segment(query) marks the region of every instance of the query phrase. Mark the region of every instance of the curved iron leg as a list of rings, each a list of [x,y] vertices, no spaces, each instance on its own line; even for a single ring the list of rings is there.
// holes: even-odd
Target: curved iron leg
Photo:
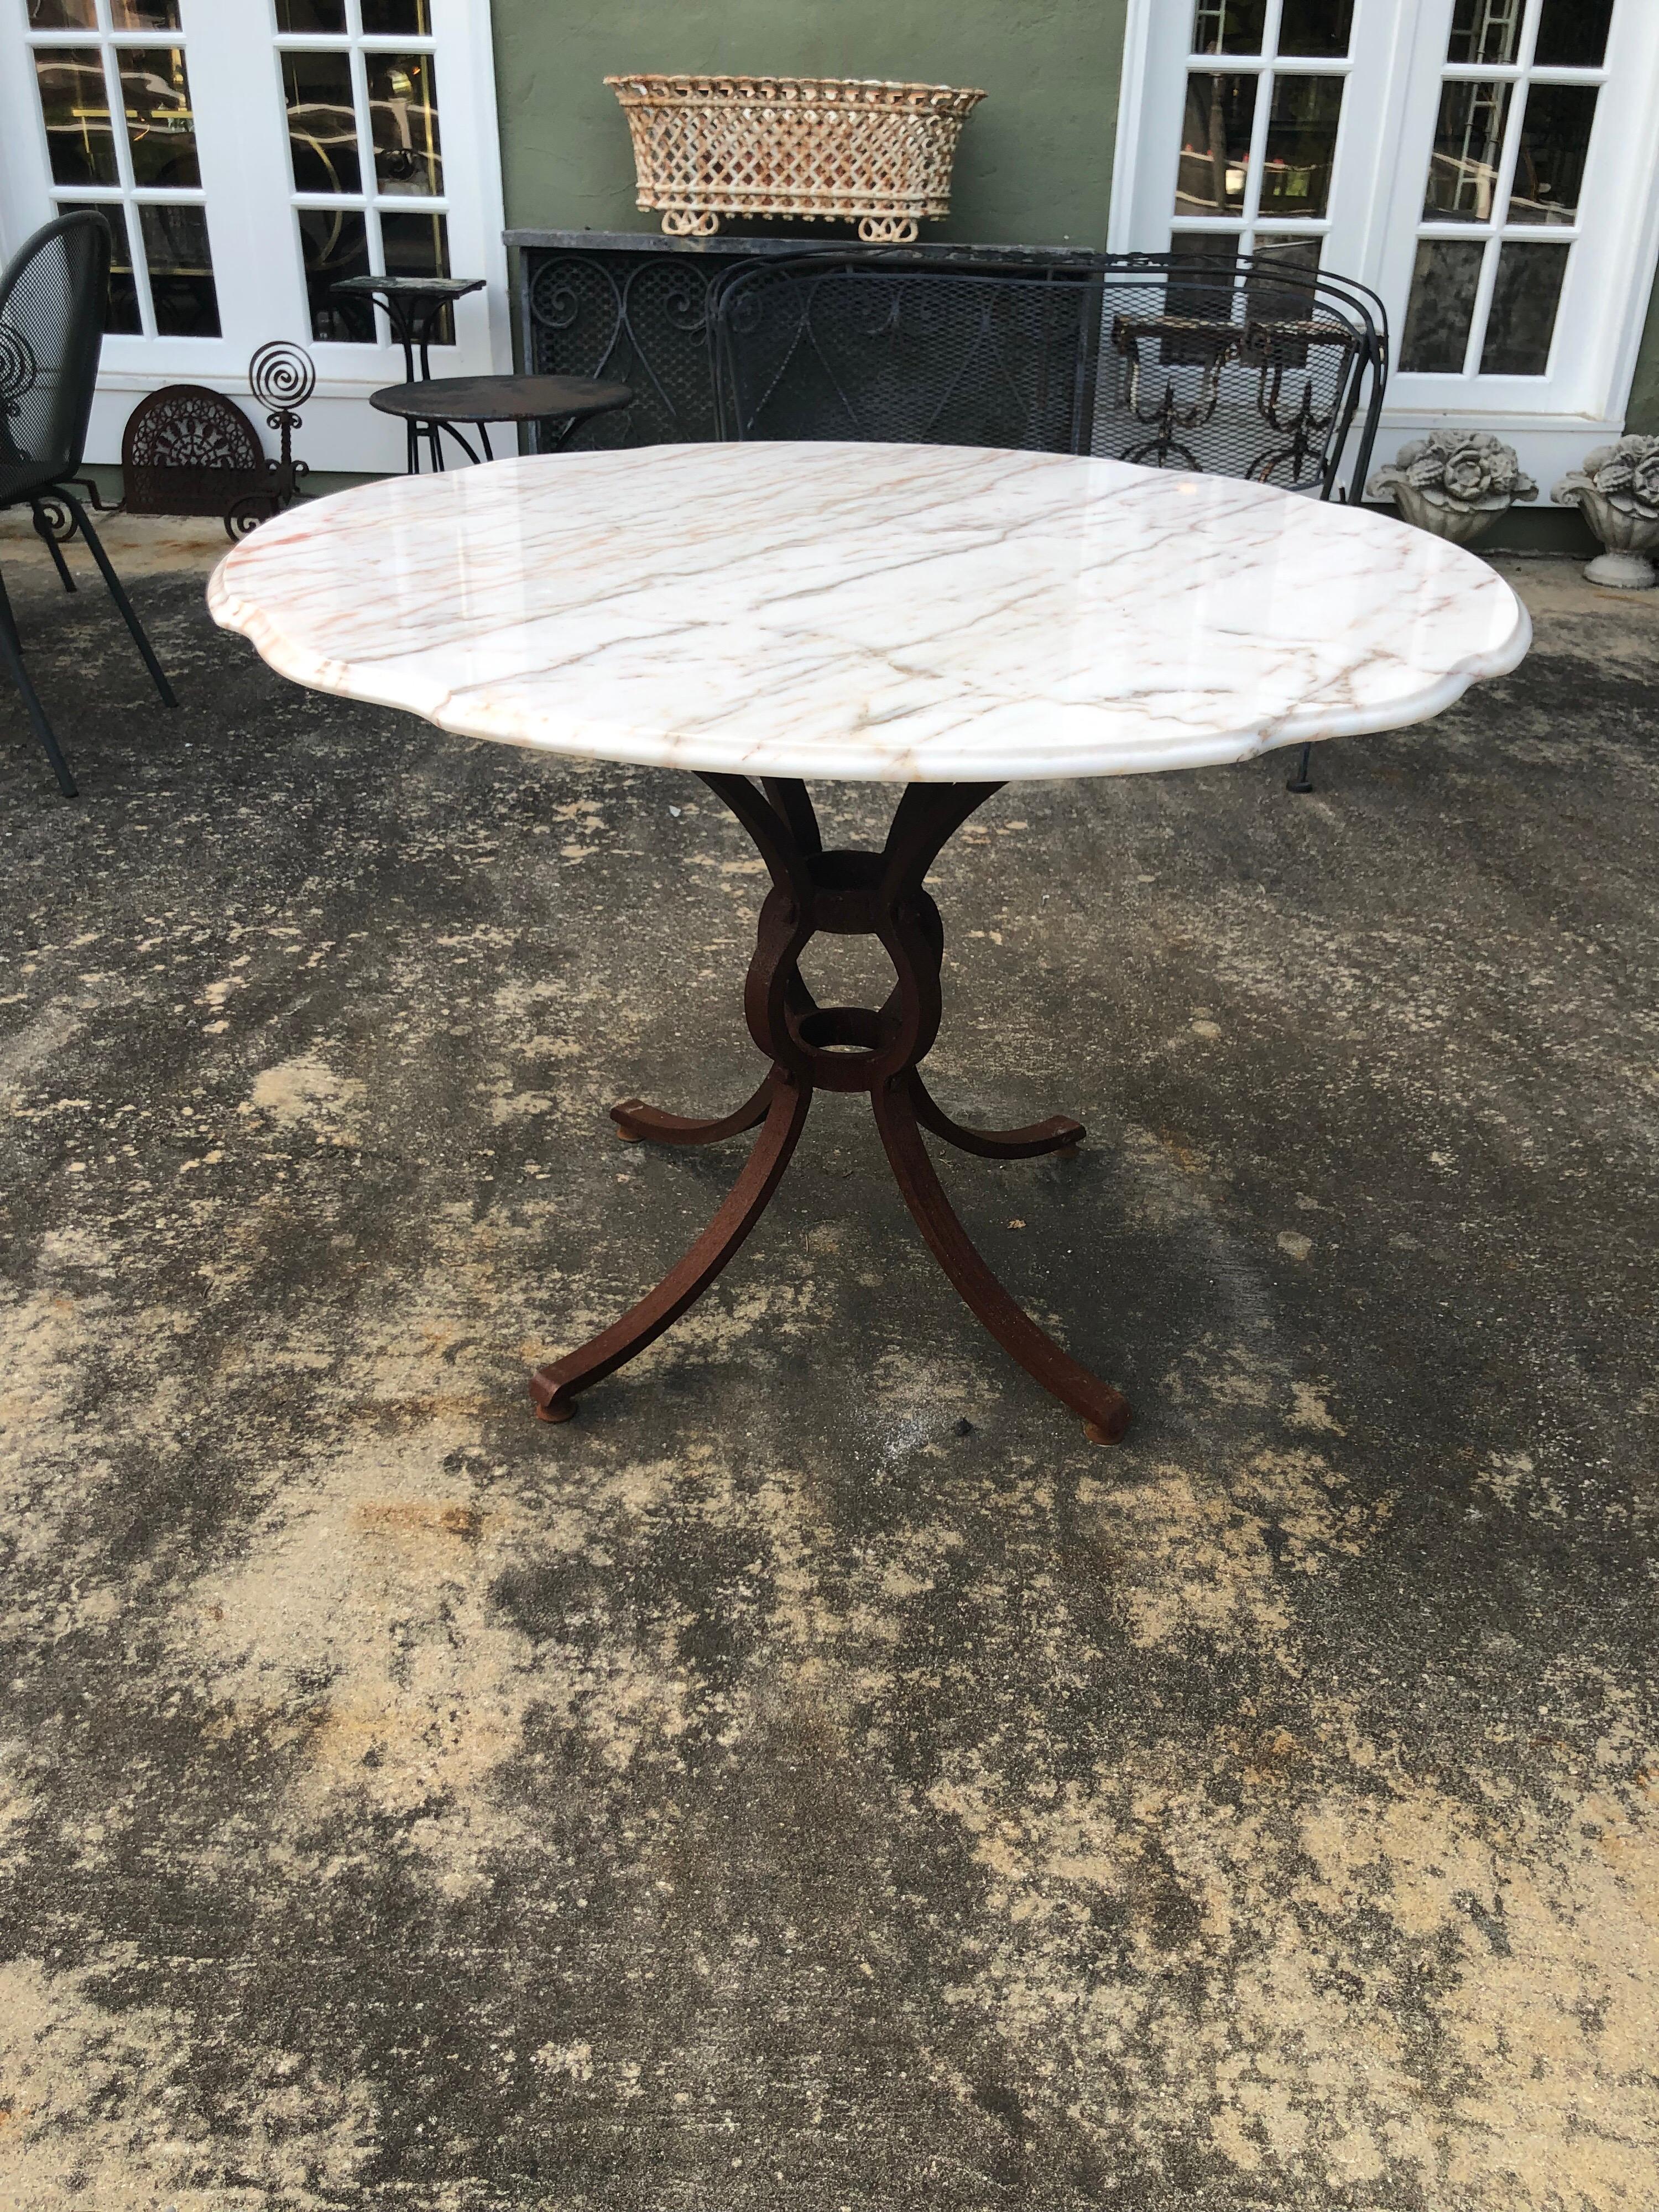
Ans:
[[[621,1101],[611,1109],[611,1118],[618,1124],[619,1134],[627,1141],[645,1140],[677,1146],[695,1146],[716,1143],[758,1126],[766,1118],[775,1087],[775,1079],[770,1072],[745,1103],[726,1116],[707,1118],[682,1116],[664,1111],[635,1098]]]
[[[1294,774],[1287,781],[1285,787],[1288,792],[1297,794],[1310,793],[1314,789],[1310,775],[1311,743],[1304,743],[1301,748]]]
[[[958,1122],[943,1110],[929,1093],[919,1074],[912,1071],[909,1080],[912,1103],[920,1125],[962,1151],[983,1158],[1006,1159],[1030,1158],[1075,1148],[1086,1136],[1085,1127],[1070,1117],[1056,1115],[1033,1125],[1007,1130],[981,1130]]]
[[[778,1069],[764,1127],[738,1178],[713,1220],[676,1267],[623,1317],[575,1352],[535,1371],[529,1386],[541,1419],[558,1423],[573,1416],[575,1395],[609,1375],[653,1341],[703,1292],[744,1242],[770,1200],[793,1152],[811,1103],[811,1087],[796,1085]]]
[[[1088,1433],[1097,1443],[1116,1443],[1127,1426],[1130,1409],[1123,1395],[1082,1367],[1031,1320],[1001,1285],[966,1234],[939,1183],[922,1140],[908,1082],[901,1076],[871,1094],[876,1119],[890,1166],[909,1210],[934,1256],[976,1317],[1033,1378],[1082,1418]]]
[[[74,593],[77,589],[76,583],[52,529],[44,508],[39,501],[31,501],[35,530],[44,541],[52,557],[65,592]]]

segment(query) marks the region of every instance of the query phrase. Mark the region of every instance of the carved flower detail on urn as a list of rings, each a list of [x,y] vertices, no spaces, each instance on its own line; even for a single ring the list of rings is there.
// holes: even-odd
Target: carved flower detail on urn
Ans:
[[[1483,536],[1516,501],[1536,499],[1539,487],[1521,470],[1516,451],[1492,434],[1476,431],[1435,431],[1401,447],[1394,463],[1376,472],[1366,487],[1368,498],[1393,500],[1407,521],[1457,544],[1468,544]]]
[[[1592,581],[1616,588],[1650,588],[1656,580],[1654,562],[1647,556],[1659,544],[1659,436],[1629,434],[1589,453],[1578,470],[1570,472],[1555,488],[1552,496],[1558,504],[1578,506],[1607,550],[1587,565],[1585,574]]]

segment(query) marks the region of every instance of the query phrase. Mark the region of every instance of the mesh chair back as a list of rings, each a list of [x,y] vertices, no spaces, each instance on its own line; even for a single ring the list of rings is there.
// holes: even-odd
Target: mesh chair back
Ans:
[[[967,445],[1062,452],[1086,449],[1099,319],[1097,289],[1090,268],[1048,270],[1024,264],[921,262],[892,253],[831,255],[738,268],[720,287],[712,312],[720,434],[741,440],[794,439]]]
[[[1321,496],[1358,497],[1368,467],[1388,370],[1388,331],[1382,304],[1362,287],[1271,260],[1185,255],[1081,257],[1058,267],[979,256],[958,261],[850,252],[738,268],[719,286],[711,315],[720,435],[738,439],[806,439],[963,444],[1098,455],[1272,482]]]
[[[1382,303],[1363,286],[1261,257],[1174,254],[1117,258],[1102,268],[1103,315],[1091,451],[1100,456],[1254,479],[1328,497],[1359,498],[1368,470],[1388,374],[1388,327]]]
[[[60,217],[33,234],[0,276],[0,506],[73,474],[81,464],[99,365],[111,246],[110,229],[102,216],[84,212]]]

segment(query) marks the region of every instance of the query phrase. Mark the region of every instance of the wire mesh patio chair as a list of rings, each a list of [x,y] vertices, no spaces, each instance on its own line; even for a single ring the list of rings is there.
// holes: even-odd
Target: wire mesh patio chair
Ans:
[[[1383,304],[1364,287],[1278,257],[1200,253],[1079,256],[1060,265],[966,252],[959,258],[851,249],[737,267],[717,287],[710,317],[719,430],[727,440],[802,439],[959,444],[1096,455],[1273,483],[1322,499],[1358,500],[1366,479],[1388,374],[1389,332]],[[1310,790],[1305,745],[1287,788]]]
[[[82,535],[165,704],[176,707],[175,696],[72,483],[82,461],[98,370],[111,248],[111,231],[101,215],[84,211],[59,217],[27,239],[0,277],[0,509],[27,505],[67,591],[76,587],[53,532],[50,509],[55,506]],[[76,796],[75,782],[25,665],[21,635],[0,577],[0,654],[18,688],[29,720],[66,797]]]

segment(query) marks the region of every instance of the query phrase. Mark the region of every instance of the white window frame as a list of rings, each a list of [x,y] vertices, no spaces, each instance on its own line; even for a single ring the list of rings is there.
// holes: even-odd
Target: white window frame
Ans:
[[[1575,241],[1559,306],[1549,374],[1542,379],[1407,375],[1392,369],[1378,446],[1384,459],[1405,439],[1434,428],[1489,429],[1514,445],[1547,501],[1555,482],[1591,447],[1621,431],[1659,257],[1659,199],[1651,181],[1659,167],[1659,0],[1617,0],[1605,72],[1544,71],[1565,82],[1605,77],[1581,198],[1582,225],[1528,227],[1527,238],[1540,243]],[[1349,90],[1343,113],[1324,265],[1374,288],[1386,301],[1398,363],[1455,0],[1356,0]],[[1129,0],[1108,246],[1116,251],[1163,251],[1170,237],[1193,0]],[[1512,70],[1461,65],[1451,74],[1476,78],[1524,76],[1525,52]],[[1192,62],[1225,73],[1260,65],[1231,54]]]
[[[120,45],[183,45],[189,70],[203,191],[154,192],[154,199],[205,199],[222,337],[206,338],[106,334],[86,459],[118,464],[123,428],[139,397],[168,382],[198,382],[239,399],[269,449],[276,443],[247,393],[247,361],[266,339],[286,338],[304,344],[317,368],[317,391],[305,409],[296,450],[313,471],[372,473],[401,470],[404,462],[404,424],[368,407],[372,391],[404,380],[404,357],[376,309],[377,343],[356,345],[313,340],[288,146],[278,46],[348,46],[349,40],[278,38],[273,0],[180,0],[180,33],[117,33]],[[456,303],[455,347],[434,349],[434,374],[482,374],[511,368],[511,339],[494,68],[488,0],[433,0],[430,40],[371,40],[369,46],[428,45],[434,51],[446,191],[440,201],[408,200],[407,211],[444,211],[452,270],[485,278],[486,289]],[[83,205],[122,197],[114,191],[53,185],[31,52],[35,44],[88,45],[93,33],[28,33],[27,0],[0,0],[0,252],[8,256],[67,198]]]

